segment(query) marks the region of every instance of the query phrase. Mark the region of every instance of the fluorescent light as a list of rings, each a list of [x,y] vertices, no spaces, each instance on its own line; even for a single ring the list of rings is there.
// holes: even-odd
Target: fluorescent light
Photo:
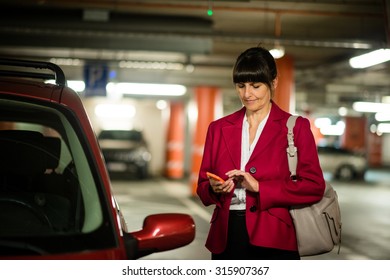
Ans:
[[[365,102],[354,102],[353,105],[352,104],[354,110],[360,112],[369,112],[373,113],[380,112],[386,112],[390,111],[390,104],[385,103]]]
[[[323,117],[325,118],[319,118],[315,119],[314,123],[317,128],[321,128],[323,127],[330,126],[331,124],[331,119],[329,118]]]
[[[132,83],[108,83],[106,88],[108,94],[121,95],[130,95],[165,96],[183,96],[186,92],[186,87],[182,85],[174,84],[154,84]]]
[[[63,58],[52,58],[51,57],[50,62],[58,65],[69,66],[81,66],[83,63],[83,61],[79,59]]]
[[[71,80],[69,81],[67,81],[67,85],[75,91],[78,92],[83,92],[85,89],[85,83],[83,81]]]
[[[390,121],[390,112],[377,112],[375,115],[375,119],[380,122],[383,121]]]
[[[330,125],[321,127],[320,130],[321,134],[323,135],[327,135],[338,136],[343,135],[343,134],[345,130],[345,124],[343,121],[339,121],[334,125]]]
[[[74,90],[74,91],[79,92],[83,92],[85,89],[85,85],[84,81],[76,80],[68,80],[67,82],[67,86]],[[46,83],[55,84],[55,81],[53,80],[47,80]]]
[[[336,124],[332,125],[332,122],[330,118],[323,117],[325,118],[319,118],[315,119],[314,123],[317,128],[319,128],[322,135],[334,135],[339,136],[343,134],[345,130],[345,125],[344,121],[338,121]]]
[[[183,70],[185,67],[183,63],[169,62],[149,61],[119,61],[119,68],[138,69],[159,70]]]
[[[377,133],[381,134],[382,133],[390,133],[390,123],[379,123],[377,129]]]
[[[350,66],[353,68],[365,68],[378,64],[385,62],[390,60],[390,49],[379,49],[365,54],[354,57],[349,60]]]
[[[136,109],[133,105],[125,104],[98,104],[95,108],[95,113],[98,117],[107,118],[105,119],[111,118],[109,119],[116,118],[132,118],[134,117],[136,113]]]

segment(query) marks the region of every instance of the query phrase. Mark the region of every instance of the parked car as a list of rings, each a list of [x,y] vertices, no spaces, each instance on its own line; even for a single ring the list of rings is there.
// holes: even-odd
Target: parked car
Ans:
[[[192,217],[183,213],[155,214],[146,217],[138,232],[128,232],[126,222],[113,194],[108,172],[95,134],[89,121],[86,111],[78,94],[66,86],[66,81],[63,71],[55,64],[44,62],[0,59],[0,259],[137,259],[152,253],[174,249],[191,243],[195,235],[195,225]],[[44,83],[48,79],[55,79],[55,84]]]
[[[134,130],[102,130],[98,135],[98,139],[106,162],[107,167],[110,173],[120,173],[130,175],[134,175],[140,179],[146,179],[149,175],[149,165],[151,158],[151,154],[143,135],[142,131]]]
[[[318,149],[319,158],[321,166],[323,171],[330,173],[336,179],[345,181],[355,179],[364,178],[365,173],[367,169],[367,162],[366,158],[364,154],[355,152],[345,149],[333,147],[323,147],[319,146]]]

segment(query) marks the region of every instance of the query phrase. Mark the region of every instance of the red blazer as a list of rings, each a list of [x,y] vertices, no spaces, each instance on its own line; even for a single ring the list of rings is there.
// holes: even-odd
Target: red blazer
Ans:
[[[287,130],[286,123],[290,114],[281,109],[273,102],[269,117],[257,144],[245,168],[245,172],[250,172],[259,182],[259,193],[246,192],[246,222],[250,240],[253,245],[288,250],[297,250],[296,236],[289,210],[289,206],[316,202],[320,200],[325,190],[325,183],[319,161],[315,141],[311,131],[309,121],[305,118],[299,117],[294,128],[295,144],[298,150],[298,156],[297,173],[299,177],[297,181],[293,182],[290,177],[286,152],[287,144]],[[197,194],[205,206],[215,205],[208,237],[205,246],[213,253],[222,253],[226,247],[229,207],[233,192],[225,195],[218,195],[212,192],[205,171],[210,171],[227,180],[226,172],[233,169],[240,169],[242,126],[244,115],[246,110],[244,106],[241,110],[213,122],[209,126],[206,138],[203,157],[198,180]]]

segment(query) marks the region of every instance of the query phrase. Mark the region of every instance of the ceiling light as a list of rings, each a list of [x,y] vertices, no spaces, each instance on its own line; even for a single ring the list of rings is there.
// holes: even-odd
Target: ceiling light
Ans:
[[[325,118],[326,117],[322,118],[319,118],[315,119],[314,123],[317,128],[321,128],[326,126],[330,126],[331,124],[332,123],[330,118]]]
[[[314,123],[317,128],[319,128],[322,135],[326,135],[339,136],[343,134],[345,130],[345,125],[344,121],[339,121],[335,124],[332,124],[332,122],[330,118],[323,117],[325,118],[319,118],[315,119]]]
[[[375,118],[378,122],[389,121],[390,121],[390,112],[378,112],[375,114]]]
[[[365,54],[354,57],[349,60],[350,66],[353,68],[365,68],[378,64],[385,62],[390,60],[390,49],[379,49]]]
[[[274,48],[269,51],[274,58],[277,59],[278,59],[284,56],[285,52],[285,49],[281,46],[275,46]]]
[[[156,96],[181,96],[185,94],[187,90],[185,86],[176,84],[161,84],[127,83],[108,83],[106,88],[108,94],[115,95],[133,95]]]
[[[338,114],[341,116],[346,116],[348,113],[348,109],[345,107],[340,107],[338,110]]]
[[[365,102],[354,102],[352,106],[355,111],[362,112],[376,113],[377,112],[386,112],[390,111],[390,104],[385,103]]]
[[[342,136],[345,130],[345,123],[342,121],[338,121],[336,124],[332,125],[324,126],[320,128],[320,131],[322,135],[337,136]]]
[[[182,70],[186,67],[183,63],[171,62],[148,61],[147,61],[120,61],[119,63],[119,67],[121,68],[136,69],[157,70]]]
[[[271,55],[275,58],[273,59],[278,59],[284,56],[285,52],[285,51],[284,47],[281,46],[279,40],[276,40],[274,44],[274,48],[270,50]],[[275,31],[275,38],[280,38],[282,30],[281,21],[281,14],[279,13],[278,12],[275,16],[275,27],[274,25]]]
[[[67,86],[74,90],[74,91],[79,92],[79,93],[84,91],[85,89],[85,83],[84,81],[76,80],[68,80],[67,82]],[[55,84],[55,80],[47,80],[46,83]]]
[[[384,133],[390,133],[390,123],[379,123],[377,129],[377,133],[381,134]]]
[[[125,104],[98,104],[95,108],[95,113],[98,117],[107,118],[132,118],[134,117],[136,113],[136,109],[133,105]]]
[[[52,58],[51,57],[50,62],[58,65],[69,66],[81,66],[83,65],[83,61],[79,59],[65,58]]]
[[[158,100],[156,103],[156,105],[157,109],[162,110],[166,109],[168,106],[168,105],[167,101],[163,100]]]

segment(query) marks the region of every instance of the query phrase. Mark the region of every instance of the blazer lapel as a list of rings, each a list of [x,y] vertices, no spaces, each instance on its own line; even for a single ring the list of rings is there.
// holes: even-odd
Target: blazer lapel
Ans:
[[[242,124],[246,108],[244,107],[236,113],[231,115],[228,119],[227,117],[226,121],[231,125],[227,125],[222,128],[222,134],[229,154],[233,162],[236,169],[240,169],[241,161],[241,152],[242,130]]]

